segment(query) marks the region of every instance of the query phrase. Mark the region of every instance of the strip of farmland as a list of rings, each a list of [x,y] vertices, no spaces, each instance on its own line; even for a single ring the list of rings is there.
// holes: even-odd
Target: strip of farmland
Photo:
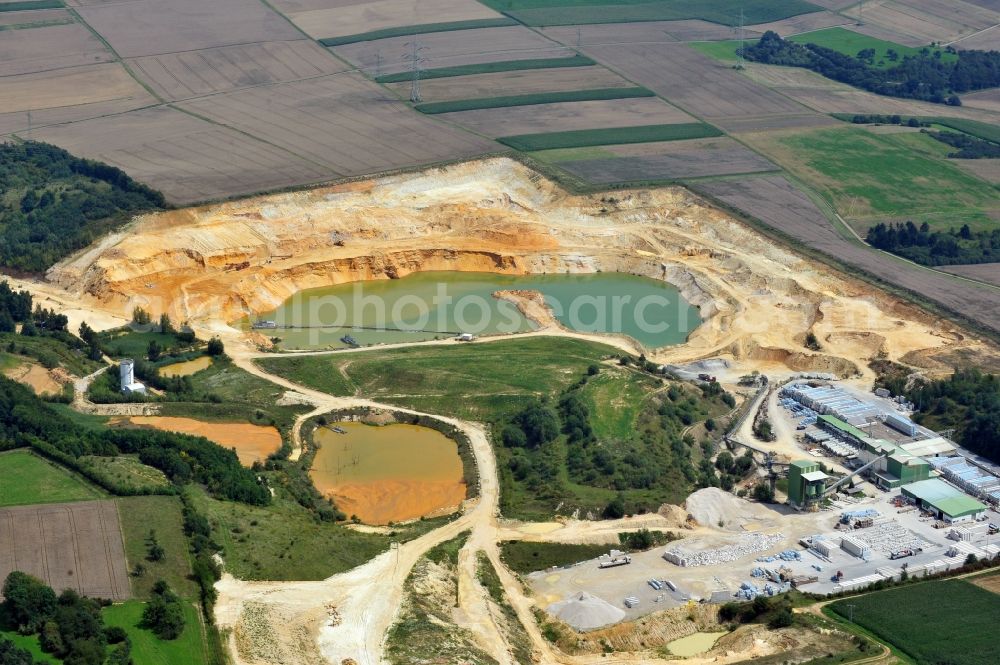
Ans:
[[[592,146],[701,138],[722,135],[719,130],[705,123],[687,123],[683,124],[642,126],[636,127],[619,127],[503,137],[499,141],[518,150],[531,151]]]
[[[328,38],[367,33],[384,29],[432,23],[445,23],[504,17],[476,0],[365,0],[361,2],[354,0],[272,0],[271,4],[313,39]]]
[[[818,251],[841,265],[861,270],[890,286],[909,291],[922,299],[931,301],[944,309],[1000,333],[1000,290],[950,278],[932,270],[913,265],[878,251],[847,240],[838,234],[829,221],[810,199],[781,175],[691,183],[688,187],[718,201],[730,208],[755,218],[793,242]]]
[[[90,597],[123,600],[131,597],[128,574],[116,504],[112,501],[86,501],[70,503],[0,509],[0,578],[5,579],[11,571],[20,570],[41,579],[55,590],[70,588]]]
[[[483,109],[513,107],[568,102],[607,100],[650,97],[655,97],[654,93],[643,87],[619,87],[598,89],[540,93],[448,101],[417,104],[415,108],[425,114],[435,114]]]
[[[519,95],[604,88],[624,88],[633,87],[632,83],[603,67],[592,66],[549,69],[534,69],[473,75],[421,81],[420,86],[421,97],[424,102],[430,102],[465,99],[488,98],[501,89],[507,95]],[[402,97],[408,96],[412,85],[410,81],[386,85]]]
[[[732,27],[699,20],[679,20],[627,23],[593,24],[578,26],[557,26],[541,28],[543,33],[561,43],[575,47],[608,44],[662,43],[730,39],[733,35]],[[757,38],[761,34],[747,28],[745,35],[747,39]]]
[[[31,10],[50,9],[55,9],[64,7],[62,0],[25,0],[12,2],[0,3],[0,12],[7,12]]]
[[[421,80],[526,70],[584,67],[595,65],[594,61],[586,57],[577,55],[569,57],[532,59],[492,62],[441,68],[420,71]],[[409,81],[414,77],[412,72],[401,72],[395,74],[383,75],[376,78],[378,83],[393,83]]]
[[[699,19],[729,25],[742,9],[747,23],[763,23],[820,10],[817,6],[801,0],[787,0],[777,3],[771,0],[660,0],[610,3],[606,0],[482,0],[486,5],[516,18],[527,25],[544,26],[643,21],[663,21],[689,19]]]
[[[696,122],[691,116],[657,98],[636,98],[623,100],[603,100],[477,110],[443,114],[435,117],[455,123],[472,131],[488,136],[512,136],[578,130],[592,130],[613,127],[634,127]]]
[[[517,25],[517,21],[507,18],[495,18],[422,24],[381,29],[364,33],[319,39],[322,45],[329,47],[340,46],[359,42],[406,36],[463,30],[512,26]]]

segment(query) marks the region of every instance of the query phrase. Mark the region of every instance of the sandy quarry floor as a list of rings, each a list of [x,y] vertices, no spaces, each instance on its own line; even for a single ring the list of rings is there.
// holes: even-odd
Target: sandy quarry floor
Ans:
[[[618,191],[605,196],[570,196],[514,161],[496,159],[411,174],[151,215],[51,270],[45,283],[16,282],[52,306],[71,312],[71,326],[84,319],[100,329],[122,322],[136,304],[190,323],[198,332],[222,335],[237,365],[287,390],[285,398],[316,407],[308,416],[352,406],[381,406],[358,398],[334,398],[267,373],[252,362],[259,342],[228,325],[245,315],[272,309],[298,290],[362,279],[386,279],[421,270],[470,270],[509,273],[623,271],[669,280],[699,309],[705,321],[685,345],[646,352],[657,361],[679,363],[715,355],[732,359],[734,372],[757,368],[772,374],[807,369],[870,377],[866,361],[879,355],[934,372],[948,369],[942,359],[960,351],[969,358],[998,359],[996,347],[893,297],[796,256],[681,189]],[[528,634],[539,663],[655,663],[648,655],[565,655],[543,638],[531,612],[535,602],[500,562],[497,544],[501,537],[607,543],[608,524],[581,522],[526,525],[499,523],[496,466],[485,429],[479,424],[449,420],[469,436],[481,479],[480,498],[466,503],[463,514],[447,525],[344,574],[312,583],[245,582],[227,576],[218,584],[217,623],[227,634],[235,663],[381,663],[384,640],[402,601],[404,579],[417,560],[433,545],[472,529],[459,561],[458,624],[476,634],[481,647],[501,663],[512,662],[500,628],[490,618],[474,581],[476,552],[483,551],[494,564],[517,615]],[[671,513],[641,518],[650,526],[681,528],[687,514]],[[810,329],[821,339],[823,354],[806,353],[801,342]],[[716,662],[729,662],[767,653],[752,645]],[[570,335],[550,323],[539,334]],[[303,415],[293,430],[297,459]],[[611,338],[619,348],[635,348],[629,340]]]
[[[246,315],[270,310],[301,289],[359,280],[392,278],[423,270],[471,270],[507,273],[624,271],[674,282],[688,301],[699,307],[705,323],[692,334],[688,344],[646,354],[670,362],[717,355],[796,370],[812,369],[843,374],[868,373],[866,361],[878,354],[939,370],[932,357],[961,348],[974,354],[996,355],[996,349],[970,337],[956,327],[866,285],[799,258],[679,188],[585,196],[570,196],[513,160],[493,159],[411,174],[149,215],[130,228],[50,270],[44,293],[101,313],[104,320],[114,321],[139,304],[244,344],[250,341],[227,324]],[[810,355],[801,344],[810,329],[820,338],[824,352]]]

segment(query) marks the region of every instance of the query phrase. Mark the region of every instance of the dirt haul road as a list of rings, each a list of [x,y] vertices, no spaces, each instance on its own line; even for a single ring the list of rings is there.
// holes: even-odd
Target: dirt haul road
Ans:
[[[422,270],[486,271],[508,274],[620,271],[661,279],[676,285],[686,300],[699,308],[703,321],[685,344],[646,352],[647,357],[660,362],[681,362],[712,356],[728,357],[764,371],[814,371],[871,376],[868,360],[880,356],[935,373],[949,369],[947,358],[962,354],[968,362],[1000,358],[995,347],[964,332],[959,327],[859,281],[797,256],[683,189],[624,190],[602,195],[571,195],[515,161],[497,158],[414,173],[149,215],[122,232],[52,268],[39,288],[76,308],[119,318],[138,304],[235,343],[266,343],[264,336],[241,333],[229,323],[273,309],[299,290],[353,281],[397,278]],[[813,331],[823,347],[820,352],[807,352],[802,342]]]

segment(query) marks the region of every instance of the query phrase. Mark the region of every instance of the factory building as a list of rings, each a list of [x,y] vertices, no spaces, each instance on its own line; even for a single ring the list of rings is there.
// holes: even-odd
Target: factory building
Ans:
[[[985,505],[938,478],[932,478],[903,486],[901,490],[902,495],[916,503],[919,507],[935,514],[939,519],[951,523],[956,523],[974,520],[984,513],[986,509]]]
[[[872,477],[877,486],[883,489],[891,489],[928,479],[930,475],[931,465],[926,461],[902,451],[890,455],[885,461],[885,469],[873,472]]]
[[[820,497],[825,487],[828,475],[821,471],[818,463],[806,460],[800,460],[789,463],[788,492],[789,502],[794,505],[801,506]]]
[[[125,394],[145,394],[146,390],[145,385],[140,382],[136,381],[134,373],[134,361],[131,359],[123,359],[120,364],[120,383],[121,391]]]

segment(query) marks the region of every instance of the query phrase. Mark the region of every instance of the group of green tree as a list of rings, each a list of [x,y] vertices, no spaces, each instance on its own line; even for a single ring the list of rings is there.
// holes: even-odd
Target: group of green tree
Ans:
[[[661,395],[650,400],[640,412],[633,433],[623,440],[608,440],[596,435],[593,426],[593,416],[581,389],[587,384],[588,374],[554,400],[534,399],[497,428],[506,452],[506,472],[533,495],[554,504],[573,495],[567,483],[615,491],[617,496],[602,509],[604,518],[617,518],[627,513],[653,509],[666,498],[681,495],[696,486],[733,486],[738,475],[750,468],[742,461],[734,463],[730,453],[717,468],[710,459],[715,450],[710,441],[701,446],[685,430],[695,423],[709,420],[713,402],[731,407],[734,399],[715,384],[707,383],[699,389],[673,382]],[[651,498],[648,504],[629,495],[633,490]],[[699,465],[693,462],[701,456]]]
[[[8,281],[4,280],[0,284],[0,333],[17,331],[17,324],[21,324],[21,334],[28,336],[36,336],[40,334],[65,332],[68,321],[67,317],[52,310],[33,305],[32,296],[26,291],[16,291],[11,288]]]
[[[911,221],[903,223],[880,223],[870,228],[866,236],[867,242],[874,247],[906,258],[924,265],[952,265],[986,263],[1000,261],[1000,229],[986,230],[975,232],[967,225],[945,231],[932,231],[926,222],[919,227]]]
[[[270,491],[253,471],[242,466],[233,450],[224,448],[205,438],[145,429],[80,428],[68,417],[40,399],[30,389],[0,375],[0,449],[30,446],[47,456],[74,467],[78,458],[85,455],[114,456],[122,454],[136,454],[143,463],[161,470],[177,485],[193,482],[202,483],[214,496],[255,505],[267,505],[270,501]]]
[[[929,136],[958,150],[948,154],[948,158],[959,159],[971,159],[1000,158],[1000,144],[966,134],[947,131],[933,131],[923,130]]]
[[[874,53],[870,48],[852,56],[812,43],[801,44],[783,39],[774,31],[767,31],[756,44],[743,48],[742,53],[747,59],[763,63],[807,68],[831,79],[878,94],[955,105],[961,104],[958,94],[1000,86],[1000,51],[949,50],[954,57],[942,58],[940,50],[922,49],[918,54],[903,56],[889,54],[890,63],[885,68],[874,62]]]
[[[59,148],[48,144],[30,141],[17,143],[0,143],[0,266],[26,272],[41,272],[62,258],[90,244],[97,238],[127,222],[132,215],[165,206],[162,194],[134,181],[119,169],[99,162],[78,158]]]
[[[1000,464],[1000,377],[973,369],[956,370],[951,377],[937,380],[918,380],[905,390],[905,395],[916,407],[915,419],[920,423],[934,430],[955,428],[957,440],[962,446]]]
[[[9,574],[3,585],[4,610],[8,620],[22,635],[37,635],[42,650],[70,665],[126,665],[131,663],[131,644],[125,631],[119,627],[105,627],[100,608],[108,602],[89,598],[69,589],[58,594],[43,582],[23,572],[15,571]],[[8,640],[0,640],[0,661],[6,665],[33,665],[31,653],[17,648]]]

